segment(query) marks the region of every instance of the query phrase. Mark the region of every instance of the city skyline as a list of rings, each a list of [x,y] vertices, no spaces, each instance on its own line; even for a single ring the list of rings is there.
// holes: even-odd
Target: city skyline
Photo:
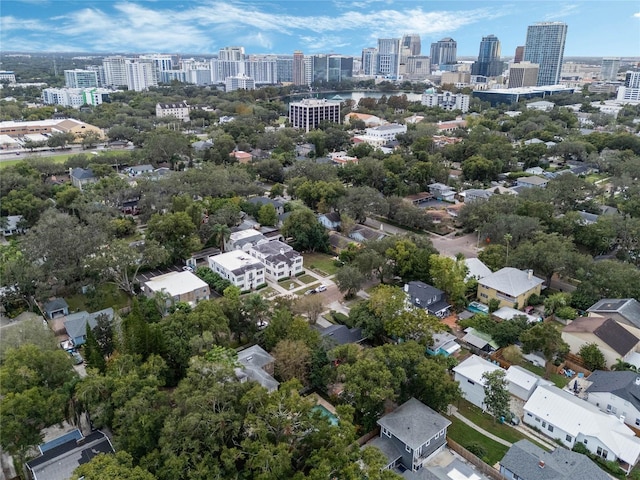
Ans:
[[[430,44],[448,36],[457,41],[459,57],[476,57],[482,37],[492,34],[500,39],[503,57],[513,57],[516,46],[524,44],[528,26],[536,22],[561,21],[570,25],[564,56],[640,56],[640,9],[636,2],[622,0],[606,2],[577,1],[565,3],[547,1],[533,2],[485,2],[459,1],[439,2],[371,0],[306,2],[302,1],[241,1],[229,0],[145,1],[5,0],[3,4],[0,40],[3,51],[107,53],[111,52],[140,53],[162,52],[167,53],[216,54],[221,47],[243,45],[248,53],[292,54],[295,49],[307,54],[336,52],[347,55],[360,56],[362,49],[377,46],[377,38],[400,38],[403,34],[416,33],[421,37],[423,56]]]

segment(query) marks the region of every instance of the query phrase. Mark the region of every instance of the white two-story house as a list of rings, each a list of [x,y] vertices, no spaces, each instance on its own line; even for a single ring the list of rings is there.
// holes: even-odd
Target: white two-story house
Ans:
[[[278,240],[263,243],[250,247],[249,254],[258,260],[264,265],[265,269],[266,278],[273,281],[278,281],[286,278],[295,276],[302,273],[303,269],[303,256],[285,243]]]
[[[234,250],[222,254],[209,257],[209,266],[215,273],[228,280],[235,286],[244,291],[252,290],[266,283],[265,276],[265,266],[257,259],[245,252],[240,250]]]

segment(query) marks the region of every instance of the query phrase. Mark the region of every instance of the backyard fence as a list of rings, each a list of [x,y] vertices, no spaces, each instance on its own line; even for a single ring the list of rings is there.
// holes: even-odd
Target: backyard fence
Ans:
[[[447,436],[447,446],[477,468],[480,472],[494,480],[507,480],[507,478],[501,474],[498,470],[487,464],[475,455]]]

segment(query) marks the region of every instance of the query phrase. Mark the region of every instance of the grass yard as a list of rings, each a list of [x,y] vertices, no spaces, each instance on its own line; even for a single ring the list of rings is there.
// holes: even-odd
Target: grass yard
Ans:
[[[536,366],[531,363],[527,361],[522,361],[520,364],[521,367],[544,378],[545,376],[545,368]],[[570,379],[562,375],[558,374],[552,373],[549,379],[559,388],[563,388],[569,383]]]
[[[329,276],[335,274],[339,268],[334,263],[333,256],[321,253],[303,253],[304,262],[303,260],[304,267],[313,271],[323,276]]]
[[[448,427],[447,434],[457,443],[466,448],[473,444],[479,444],[486,450],[486,455],[482,458],[485,462],[492,466],[500,461],[509,449],[507,446],[500,444],[478,432],[455,417],[448,417],[452,424]]]
[[[514,428],[508,425],[495,422],[489,414],[482,413],[481,409],[463,399],[458,402],[458,411],[464,416],[480,427],[497,436],[511,443],[515,443],[520,440],[525,439],[537,443]],[[546,448],[539,444],[537,445],[546,450]]]
[[[0,169],[7,168],[18,164],[29,158],[45,159],[51,163],[60,164],[64,163],[70,157],[80,154],[84,154],[91,157],[117,157],[129,153],[129,151],[103,151],[90,150],[84,151],[47,156],[40,156],[37,152],[31,153],[24,153],[24,158],[2,162],[0,162]],[[99,155],[94,155],[89,152],[99,152]]]
[[[304,275],[302,275],[296,278],[298,281],[304,284],[308,284],[317,281],[316,277],[306,274]]]
[[[126,293],[118,289],[115,285],[109,284],[102,284],[97,287],[96,290],[87,294],[76,294],[65,298],[68,304],[70,312],[81,311],[93,312],[111,307],[117,310],[127,306],[129,302],[129,298]]]

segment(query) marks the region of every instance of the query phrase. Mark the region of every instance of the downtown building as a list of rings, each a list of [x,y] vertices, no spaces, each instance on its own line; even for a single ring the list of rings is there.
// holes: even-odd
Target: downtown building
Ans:
[[[289,106],[289,122],[293,128],[303,129],[307,132],[318,127],[323,122],[341,123],[341,106],[340,102],[323,99],[304,99],[298,102],[292,102]]]
[[[69,88],[95,88],[99,86],[98,74],[96,70],[75,69],[73,70],[64,70],[65,82],[65,86]]]
[[[377,74],[390,78],[397,79],[400,74],[400,66],[401,56],[400,47],[401,39],[397,38],[388,38],[384,39],[378,39],[377,58]]]
[[[610,57],[608,58],[603,58],[601,68],[600,75],[600,79],[604,81],[615,81],[617,78],[618,71],[620,67],[620,57],[614,58]]]
[[[444,70],[443,65],[455,65],[457,62],[457,42],[453,39],[448,37],[431,44],[430,55],[431,67],[433,68],[437,65],[440,70]]]
[[[536,86],[538,77],[539,65],[528,62],[513,63],[509,69],[509,73],[508,88],[531,87]]]
[[[504,62],[501,61],[501,51],[500,42],[495,35],[489,35],[482,38],[479,49],[478,60],[472,64],[471,71],[471,75],[477,75],[487,77],[496,77],[501,75],[504,71]]]
[[[542,86],[555,85],[559,84],[563,60],[567,31],[567,24],[562,22],[540,22],[528,27],[524,53],[524,61],[530,62],[539,65],[539,71],[536,86]]]
[[[624,86],[622,86],[618,89],[617,100],[620,102],[640,102],[640,72],[627,72],[625,75],[625,79]]]
[[[433,89],[427,89],[422,95],[421,104],[430,107],[435,107],[450,111],[455,110],[460,110],[463,114],[469,111],[470,96],[461,93],[455,94],[449,91],[437,92]]]
[[[42,92],[42,100],[44,104],[51,105],[57,105],[75,108],[79,108],[85,105],[90,105],[94,106],[109,102],[109,95],[114,91],[106,89],[93,87],[95,88],[45,88]]]

